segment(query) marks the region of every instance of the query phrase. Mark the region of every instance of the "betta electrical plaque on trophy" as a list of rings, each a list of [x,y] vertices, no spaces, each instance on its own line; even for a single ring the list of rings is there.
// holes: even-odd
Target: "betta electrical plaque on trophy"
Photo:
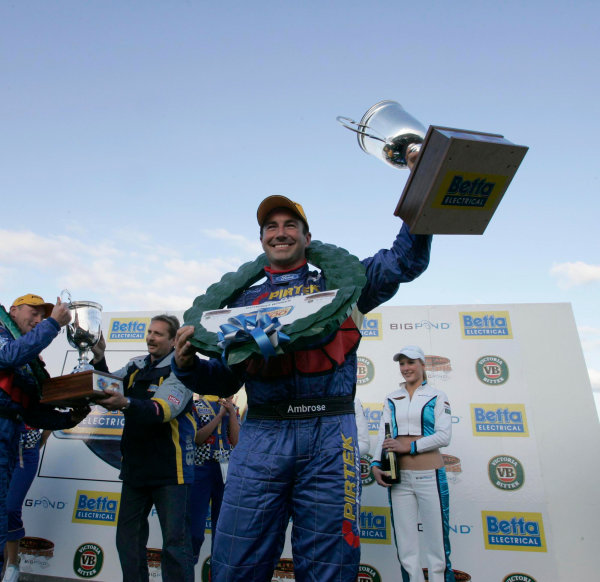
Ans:
[[[411,116],[395,101],[385,100],[377,103],[366,112],[359,123],[341,116],[336,119],[347,128],[357,133],[358,143],[364,151],[399,169],[413,167],[394,213],[405,221],[413,234],[482,234],[490,221],[527,151],[527,147],[513,144],[501,135],[435,126],[431,126],[426,131],[423,125]]]

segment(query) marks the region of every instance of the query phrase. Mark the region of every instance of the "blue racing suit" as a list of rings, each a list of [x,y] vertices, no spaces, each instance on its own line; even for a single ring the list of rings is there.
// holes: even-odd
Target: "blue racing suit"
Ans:
[[[350,317],[335,334],[311,348],[264,360],[258,357],[248,360],[243,373],[248,399],[248,416],[242,425],[239,442],[232,454],[222,507],[217,527],[211,564],[213,582],[270,581],[284,544],[285,533],[290,517],[293,521],[292,536],[295,578],[299,582],[355,582],[360,558],[360,462],[353,402],[356,382],[356,352],[362,335]],[[356,305],[364,315],[393,296],[401,283],[413,280],[426,269],[429,261],[431,236],[411,235],[404,224],[391,248],[362,261],[366,269],[367,282]],[[265,268],[266,281],[243,292],[230,307],[258,304],[279,299],[287,289],[286,296],[318,292],[327,288],[323,274],[310,271],[306,265],[284,273]],[[174,370],[184,383],[190,386],[197,372]]]
[[[52,317],[42,321],[31,331],[16,338],[0,323],[0,549],[5,545],[7,530],[7,493],[12,474],[18,455],[19,438],[25,422],[30,426],[55,430],[69,428],[77,424],[71,420],[70,412],[59,412],[49,405],[40,404],[41,380],[34,373],[31,362],[38,361],[44,377],[48,376],[43,369],[43,363],[38,357],[41,351],[46,348],[59,333],[60,327]]]

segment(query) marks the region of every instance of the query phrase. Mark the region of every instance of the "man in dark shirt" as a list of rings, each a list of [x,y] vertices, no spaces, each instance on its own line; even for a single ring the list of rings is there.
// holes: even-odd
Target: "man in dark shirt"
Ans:
[[[148,516],[152,506],[156,507],[163,538],[161,567],[163,581],[168,582],[193,582],[194,577],[190,528],[190,485],[193,481],[194,469],[194,441],[196,426],[192,413],[192,393],[171,372],[175,334],[179,327],[179,319],[170,315],[159,315],[152,318],[146,339],[149,355],[133,358],[124,368],[112,373],[123,379],[124,394],[108,389],[109,397],[101,401],[101,405],[109,410],[122,410],[126,419],[121,442],[122,462],[120,477],[123,481],[116,537],[116,542],[124,578],[128,582],[146,582],[149,578],[146,550],[149,531]],[[208,364],[203,380],[208,388],[212,382],[221,387],[234,378],[220,362],[214,361]],[[105,344],[103,338],[94,349],[93,366],[99,370],[108,371],[104,356]]]

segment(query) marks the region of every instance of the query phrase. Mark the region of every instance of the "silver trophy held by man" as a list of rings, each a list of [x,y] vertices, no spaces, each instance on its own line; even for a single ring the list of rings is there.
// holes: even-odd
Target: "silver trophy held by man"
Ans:
[[[106,389],[123,393],[123,384],[122,379],[114,375],[96,370],[90,363],[88,357],[88,351],[97,344],[102,335],[102,307],[99,303],[91,301],[72,301],[70,292],[66,289],[61,292],[61,301],[69,308],[71,315],[71,320],[66,326],[67,339],[69,344],[78,351],[78,363],[70,374],[49,378],[43,383],[41,402],[52,404],[56,406],[79,406],[95,402],[101,402],[106,396]]]
[[[61,294],[61,298],[68,306],[71,313],[71,320],[67,327],[67,338],[70,345],[74,348],[78,350],[78,362],[72,372],[72,374],[95,369],[89,362],[88,355],[89,350],[97,344],[101,336],[102,314],[102,307],[99,303],[91,301],[71,301],[71,295],[68,290],[64,290]]]
[[[425,127],[394,101],[384,99],[367,110],[360,122],[338,115],[337,120],[345,127],[357,133],[358,144],[364,152],[376,157],[396,169],[412,169],[394,213],[402,218],[413,234],[482,234],[529,148],[514,144],[497,134],[435,126]]]

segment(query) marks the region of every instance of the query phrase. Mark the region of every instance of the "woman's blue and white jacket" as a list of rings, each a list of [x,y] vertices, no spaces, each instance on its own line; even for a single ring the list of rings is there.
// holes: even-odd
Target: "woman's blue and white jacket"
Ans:
[[[411,444],[411,456],[448,446],[451,439],[451,410],[448,398],[444,392],[425,382],[416,389],[411,400],[406,387],[406,382],[402,382],[399,389],[388,394],[385,399],[379,430],[378,441],[374,451],[372,465],[379,466],[381,462],[381,456],[382,444],[385,438],[385,423],[389,423],[392,437],[412,435],[422,437]]]

